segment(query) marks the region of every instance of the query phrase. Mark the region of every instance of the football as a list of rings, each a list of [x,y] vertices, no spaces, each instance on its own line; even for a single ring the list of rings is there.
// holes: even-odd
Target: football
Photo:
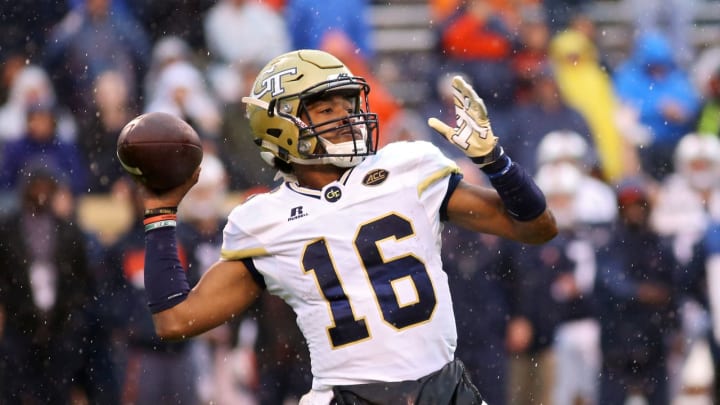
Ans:
[[[198,134],[187,122],[172,114],[160,112],[153,112],[140,115],[126,124],[119,135],[117,143],[117,156],[124,170],[152,191],[159,193],[173,188],[185,182],[194,172],[201,162],[203,155],[202,143]]]

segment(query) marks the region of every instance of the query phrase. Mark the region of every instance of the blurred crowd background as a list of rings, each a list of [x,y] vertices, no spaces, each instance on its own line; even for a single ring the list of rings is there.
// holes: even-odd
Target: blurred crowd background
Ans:
[[[0,3],[0,404],[294,404],[311,387],[310,363],[292,312],[280,299],[264,294],[250,312],[193,340],[166,343],[156,338],[144,295],[142,210],[135,185],[123,173],[115,154],[117,134],[130,119],[144,112],[165,111],[186,119],[200,134],[206,150],[201,178],[179,208],[180,256],[193,284],[218,257],[225,217],[234,204],[276,185],[275,174],[258,156],[241,103],[259,69],[274,56],[292,49],[317,48],[333,53],[371,84],[370,105],[380,118],[380,145],[403,140],[431,140],[459,162],[468,181],[484,184],[484,176],[424,123],[431,116],[455,122],[450,81],[455,74],[464,76],[486,102],[495,131],[507,153],[535,176],[557,218],[561,234],[545,246],[526,246],[448,226],[444,230],[444,261],[454,296],[459,338],[458,353],[490,405],[514,404],[712,404],[718,396],[720,312],[720,2],[709,0],[267,0],[39,0]]]

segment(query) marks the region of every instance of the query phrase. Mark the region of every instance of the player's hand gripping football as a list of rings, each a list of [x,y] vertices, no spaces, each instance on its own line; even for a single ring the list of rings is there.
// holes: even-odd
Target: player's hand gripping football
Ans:
[[[145,209],[151,209],[163,207],[177,207],[188,192],[198,181],[201,170],[201,167],[198,166],[192,175],[183,183],[176,187],[161,193],[158,193],[144,186],[138,182],[141,188],[143,203]]]
[[[470,85],[460,75],[452,78],[452,84],[456,116],[456,124],[454,128],[436,118],[428,119],[428,125],[462,150],[473,162],[482,167],[495,161],[502,155],[502,148],[497,145],[498,139],[493,133],[484,102]]]

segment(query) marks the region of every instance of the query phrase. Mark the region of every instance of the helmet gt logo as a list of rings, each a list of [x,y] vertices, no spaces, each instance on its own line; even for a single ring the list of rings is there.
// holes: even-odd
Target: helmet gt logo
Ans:
[[[263,79],[259,84],[261,86],[261,90],[257,93],[253,88],[253,98],[262,98],[265,94],[270,93],[271,97],[275,97],[285,92],[285,90],[282,86],[282,77],[286,75],[293,75],[297,74],[297,67],[293,67],[276,73]]]

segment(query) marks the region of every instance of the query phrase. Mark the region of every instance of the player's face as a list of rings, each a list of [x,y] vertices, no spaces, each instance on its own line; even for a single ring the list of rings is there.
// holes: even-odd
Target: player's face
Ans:
[[[301,118],[306,124],[316,124],[315,132],[322,133],[323,138],[333,143],[338,143],[350,141],[355,137],[355,139],[362,139],[361,133],[353,126],[347,125],[353,118],[349,117],[357,111],[357,97],[348,95],[334,94],[305,105],[305,110]],[[340,128],[333,132],[332,128]]]

